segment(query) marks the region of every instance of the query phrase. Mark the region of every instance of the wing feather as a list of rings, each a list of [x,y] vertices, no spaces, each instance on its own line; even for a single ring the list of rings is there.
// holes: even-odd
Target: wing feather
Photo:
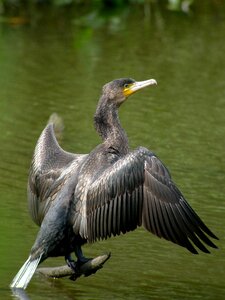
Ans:
[[[113,201],[110,201],[109,203],[108,218],[108,235],[105,237],[109,236],[107,237],[111,237],[112,231],[112,223],[113,207]]]
[[[87,155],[77,155],[64,151],[59,145],[55,137],[53,124],[48,124],[43,131],[38,140],[35,149],[30,169],[27,192],[28,192],[28,205],[31,216],[35,223],[40,226],[44,217],[55,198],[58,192],[66,182],[69,177],[71,172],[75,170],[81,161]]]
[[[175,185],[172,180],[169,172],[160,160],[151,152],[144,148],[139,148],[121,158],[102,172],[97,179],[92,182],[87,192],[87,233],[88,241],[92,242],[98,239],[103,239],[115,235],[133,230],[142,225],[149,231],[161,238],[166,239],[181,246],[186,248],[193,253],[198,254],[194,246],[204,252],[208,253],[209,251],[204,244],[216,249],[216,245],[208,237],[217,238],[203,222],[186,201],[181,193]]]

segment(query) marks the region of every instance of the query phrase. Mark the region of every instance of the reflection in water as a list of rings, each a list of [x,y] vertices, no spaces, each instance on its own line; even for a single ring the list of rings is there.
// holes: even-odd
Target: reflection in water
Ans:
[[[25,259],[33,242],[37,229],[28,216],[26,205],[26,184],[29,165],[34,145],[40,132],[53,112],[58,112],[64,118],[66,130],[62,143],[64,149],[79,153],[88,153],[99,141],[92,127],[92,117],[100,91],[98,87],[113,78],[130,76],[141,80],[150,76],[157,78],[158,86],[153,95],[145,92],[128,100],[121,110],[121,122],[127,131],[132,147],[143,145],[154,150],[162,159],[172,172],[175,181],[181,188],[193,207],[221,239],[219,246],[221,250],[209,256],[201,255],[193,257],[181,249],[147,234],[144,230],[85,247],[85,256],[94,256],[105,251],[112,251],[112,257],[108,264],[99,274],[86,278],[82,278],[74,283],[68,280],[46,280],[35,276],[27,292],[31,299],[197,299],[223,299],[225,291],[224,284],[224,206],[224,156],[225,140],[224,101],[225,97],[224,88],[225,69],[224,62],[225,45],[224,40],[225,25],[223,9],[217,14],[213,14],[203,9],[204,14],[187,17],[156,10],[152,13],[151,21],[144,20],[143,12],[137,9],[126,13],[120,19],[119,31],[114,30],[108,21],[101,27],[95,28],[78,25],[60,18],[56,22],[42,23],[39,27],[31,26],[14,28],[1,24],[0,42],[0,131],[1,158],[0,165],[1,208],[0,229],[0,275],[1,281],[0,299],[11,299],[11,293],[8,287],[14,275]],[[47,265],[59,265],[63,261],[59,259],[53,259]]]
[[[17,298],[21,300],[31,300],[26,293],[25,290],[21,289],[20,289],[14,288],[16,289],[11,289],[13,295]]]

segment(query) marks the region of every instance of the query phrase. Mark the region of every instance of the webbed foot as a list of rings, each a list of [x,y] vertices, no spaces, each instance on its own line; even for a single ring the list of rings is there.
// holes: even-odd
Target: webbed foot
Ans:
[[[68,256],[67,257],[66,255],[65,260],[68,266],[69,267],[75,272],[77,272],[77,262],[76,262],[72,259],[70,255]]]
[[[89,261],[93,260],[91,259],[93,258],[87,258],[82,255],[79,256],[76,262],[74,261],[70,255],[69,255],[65,257],[66,262],[69,267],[74,271],[74,274],[69,278],[74,281],[83,274],[84,274],[85,277],[95,273],[96,271],[97,270],[90,271],[86,273],[82,273],[80,270],[81,266],[82,266]]]

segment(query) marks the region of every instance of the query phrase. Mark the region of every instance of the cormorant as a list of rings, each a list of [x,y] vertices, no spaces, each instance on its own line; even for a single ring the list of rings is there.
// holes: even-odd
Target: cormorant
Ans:
[[[120,124],[118,116],[118,107],[133,93],[148,86],[156,84],[154,79],[137,82],[129,77],[115,80],[104,85],[94,118],[94,123],[96,130],[102,139],[102,143],[88,154],[74,154],[64,151],[59,145],[55,137],[53,124],[48,124],[43,131],[37,143],[31,165],[28,183],[28,198],[30,214],[33,220],[40,228],[38,235],[27,260],[11,283],[12,288],[26,288],[38,265],[48,257],[57,256],[64,256],[69,266],[74,269],[76,265],[71,257],[71,253],[75,252],[78,264],[88,261],[82,254],[81,246],[87,242],[92,242],[131,231],[142,225],[146,229],[159,237],[170,241],[188,249],[191,253],[198,254],[196,247],[206,253],[210,253],[203,243],[211,247],[218,248],[208,237],[218,239],[203,222],[190,206],[172,180],[168,170],[154,153],[143,147],[139,147],[135,150],[130,150],[127,136]]]

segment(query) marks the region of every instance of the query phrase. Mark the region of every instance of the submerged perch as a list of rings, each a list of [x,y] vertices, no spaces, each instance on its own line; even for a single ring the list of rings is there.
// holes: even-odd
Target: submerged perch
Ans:
[[[59,278],[70,276],[70,280],[75,280],[82,275],[87,276],[88,276],[94,273],[98,270],[102,268],[105,262],[110,258],[111,254],[112,253],[108,253],[94,258],[88,261],[79,267],[78,266],[76,271],[73,270],[67,265],[62,266],[58,267],[50,267],[38,268],[36,272],[40,274],[48,277]]]

